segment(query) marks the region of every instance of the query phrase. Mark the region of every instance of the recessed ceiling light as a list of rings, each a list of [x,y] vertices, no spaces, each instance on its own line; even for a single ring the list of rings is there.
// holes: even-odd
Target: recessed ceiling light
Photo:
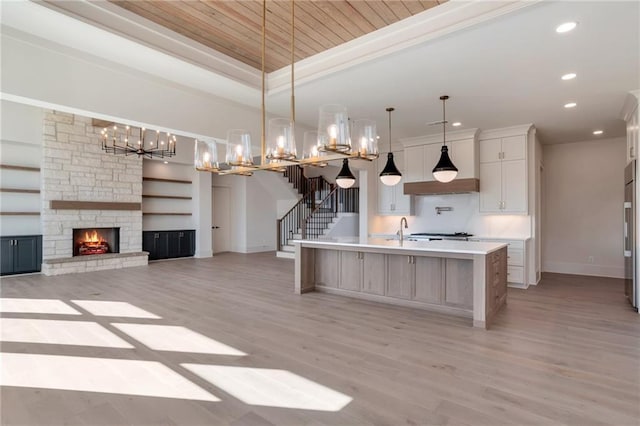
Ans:
[[[460,122],[454,122],[453,121],[452,126],[456,127],[461,126],[462,123]]]
[[[599,135],[603,134],[603,130],[596,130],[594,131],[593,132],[594,135]]]
[[[575,78],[576,78],[577,75],[574,73],[569,73],[564,75],[560,78],[563,80],[571,80]]]
[[[577,106],[577,103],[573,102],[572,102],[565,104],[564,107],[567,108],[573,108]]]
[[[164,161],[164,164],[168,164],[169,162],[168,161]]]
[[[572,21],[570,22],[566,22],[560,25],[556,28],[556,32],[559,33],[564,33],[568,32],[572,30],[577,26],[577,22]]]

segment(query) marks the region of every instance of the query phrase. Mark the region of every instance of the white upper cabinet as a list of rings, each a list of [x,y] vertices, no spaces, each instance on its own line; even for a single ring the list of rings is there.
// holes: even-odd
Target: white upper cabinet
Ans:
[[[404,182],[417,182],[434,181],[432,170],[440,159],[442,144],[442,135],[433,135],[403,139],[401,141],[405,149]],[[447,145],[449,149],[449,155],[454,165],[458,168],[459,172],[456,179],[477,178],[479,173],[478,168],[477,129],[472,129],[447,133]]]
[[[527,152],[529,132],[533,127],[529,125],[504,129],[499,129],[483,132],[480,136],[479,148],[480,156],[480,211],[486,213],[528,214],[528,173]]]

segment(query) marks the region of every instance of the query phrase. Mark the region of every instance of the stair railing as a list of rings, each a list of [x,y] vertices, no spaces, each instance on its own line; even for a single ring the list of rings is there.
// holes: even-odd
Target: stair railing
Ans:
[[[341,188],[336,185],[332,190],[311,212],[304,222],[302,229],[302,239],[317,239],[324,231],[337,215],[339,213],[359,213],[359,188]]]
[[[288,240],[292,238],[294,234],[299,233],[305,220],[314,209],[315,211],[318,194],[325,194],[331,191],[332,187],[322,176],[311,178],[307,178],[301,179],[296,171],[292,169],[290,175],[292,180],[289,181],[295,186],[295,182],[304,182],[303,184],[307,190],[302,198],[286,213],[279,219],[277,219],[277,250],[282,250],[283,245],[287,244]],[[289,166],[292,168],[302,169],[297,166]]]

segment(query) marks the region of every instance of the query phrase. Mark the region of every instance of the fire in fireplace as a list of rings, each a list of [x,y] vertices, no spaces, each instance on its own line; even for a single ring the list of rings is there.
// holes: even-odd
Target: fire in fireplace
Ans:
[[[95,255],[110,253],[119,253],[119,228],[83,228],[83,229],[73,229],[74,243],[74,256]]]

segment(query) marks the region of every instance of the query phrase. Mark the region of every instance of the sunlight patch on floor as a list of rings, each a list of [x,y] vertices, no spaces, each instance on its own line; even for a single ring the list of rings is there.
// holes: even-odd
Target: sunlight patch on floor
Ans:
[[[102,326],[94,322],[34,319],[10,318],[0,318],[0,342],[15,342],[72,345],[98,347],[121,348],[134,348],[130,344]]]
[[[180,364],[185,368],[247,404],[262,406],[325,411],[339,411],[352,401],[351,397],[285,370],[196,364]]]
[[[54,299],[37,299],[15,298],[0,298],[0,312],[9,313],[25,313],[48,314],[80,315],[82,314],[70,306],[60,300]]]
[[[161,317],[142,309],[127,302],[113,301],[81,300],[72,300],[72,302],[96,316],[124,317],[131,318],[154,319],[161,319]]]
[[[3,386],[9,386],[118,394],[209,401],[220,401],[217,397],[196,385],[161,363],[148,361],[49,355],[9,353],[0,353],[0,374]]]
[[[187,328],[179,326],[148,324],[112,323],[111,325],[154,350],[222,355],[245,356],[245,353]]]

